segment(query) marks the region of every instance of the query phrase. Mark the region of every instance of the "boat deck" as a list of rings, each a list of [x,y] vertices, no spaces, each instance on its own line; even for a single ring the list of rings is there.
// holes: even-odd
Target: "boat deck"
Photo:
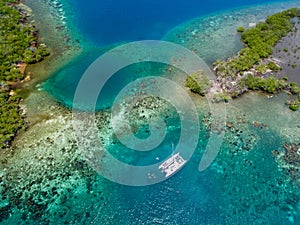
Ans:
[[[173,155],[168,159],[162,163],[159,167],[160,170],[164,173],[165,173],[165,177],[169,177],[170,176],[179,170],[186,162],[186,160],[178,153],[177,153]]]

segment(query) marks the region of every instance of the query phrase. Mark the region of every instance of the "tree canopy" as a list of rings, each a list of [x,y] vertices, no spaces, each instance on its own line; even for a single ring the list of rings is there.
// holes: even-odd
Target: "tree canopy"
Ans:
[[[11,83],[21,81],[25,76],[19,68],[20,64],[26,63],[26,64],[39,62],[45,57],[50,54],[49,51],[45,45],[38,42],[38,32],[33,24],[28,21],[28,14],[17,7],[19,1],[15,0],[1,0],[0,3],[0,85],[0,149],[9,146],[11,142],[20,129],[25,128],[25,123],[24,119],[21,115],[19,104],[22,98],[12,91]]]

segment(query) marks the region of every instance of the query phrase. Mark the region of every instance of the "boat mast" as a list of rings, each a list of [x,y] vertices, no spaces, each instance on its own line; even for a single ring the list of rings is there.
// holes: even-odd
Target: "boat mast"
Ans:
[[[172,142],[171,146],[172,144],[172,155],[174,155],[174,149],[175,151],[174,147],[174,143]]]

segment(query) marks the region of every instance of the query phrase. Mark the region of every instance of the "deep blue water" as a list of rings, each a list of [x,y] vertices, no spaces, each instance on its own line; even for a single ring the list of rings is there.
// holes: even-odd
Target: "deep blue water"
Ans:
[[[90,0],[89,2],[72,0],[71,3],[74,8],[76,24],[85,37],[98,44],[105,45],[123,41],[131,41],[149,39],[161,39],[166,32],[173,27],[190,19],[218,11],[229,9],[235,7],[239,7],[251,4],[256,4],[270,2],[275,2],[271,0],[243,0],[237,1],[229,0],[212,0],[208,1],[198,0],[191,0],[185,1],[179,0],[175,0],[171,2],[167,0],[138,0],[130,1]]]

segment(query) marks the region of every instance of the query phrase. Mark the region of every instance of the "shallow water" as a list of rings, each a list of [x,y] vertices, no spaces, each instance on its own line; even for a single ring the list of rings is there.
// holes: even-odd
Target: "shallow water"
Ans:
[[[227,125],[223,144],[218,156],[212,165],[203,172],[199,172],[198,167],[209,137],[209,129],[211,122],[209,114],[210,109],[206,99],[191,95],[196,104],[200,122],[199,141],[193,157],[182,170],[170,179],[154,185],[142,187],[133,187],[117,184],[104,178],[94,171],[84,159],[76,144],[76,140],[72,126],[72,114],[60,105],[71,107],[74,91],[81,76],[87,66],[105,50],[98,46],[93,49],[89,43],[89,49],[62,68],[43,84],[43,88],[61,104],[53,103],[45,91],[31,96],[25,102],[31,114],[36,114],[39,120],[28,132],[21,135],[16,142],[16,150],[13,156],[6,156],[2,162],[1,181],[1,224],[204,224],[300,224],[300,208],[299,169],[293,177],[290,170],[283,168],[271,151],[276,150],[283,151],[283,143],[299,143],[300,112],[290,112],[284,104],[289,96],[282,94],[271,97],[256,93],[249,94],[227,104]],[[86,12],[91,12],[92,4],[70,1],[78,15],[76,23],[87,38],[99,44],[143,38],[161,38],[178,43],[196,52],[209,64],[218,58],[225,58],[237,52],[241,46],[235,31],[238,26],[264,19],[265,15],[299,3],[283,3],[264,5],[218,13],[206,17],[201,14],[245,4],[263,1],[249,1],[218,4],[212,8],[216,1],[209,2],[201,10],[195,7],[174,20],[173,14],[163,15],[171,21],[154,29],[141,30],[150,22],[150,13],[145,15],[145,20],[136,22],[136,32],[128,34],[128,27],[133,20],[124,21],[124,29],[115,29],[122,34],[122,38],[113,32],[91,33],[83,29],[90,29],[91,14],[85,18]],[[148,153],[134,153],[117,141],[110,128],[110,111],[100,112],[98,120],[99,134],[110,153],[122,161],[138,165],[144,165],[157,161],[156,156],[161,161],[170,154],[170,142],[177,143],[180,132],[178,115],[171,106],[166,119],[168,126],[167,137],[159,147]],[[99,108],[110,108],[117,92],[126,84],[139,77],[156,74],[170,78],[170,74],[163,65],[145,63],[131,66],[117,73],[104,90],[105,101],[98,104]],[[124,14],[110,11],[111,2],[105,1],[98,4],[105,6],[109,15],[114,18]],[[147,1],[146,5],[139,5],[142,10],[132,17],[142,16],[148,3],[155,8],[157,3]],[[137,127],[137,136],[145,139],[147,126]],[[157,23],[155,15],[160,15],[164,7],[154,13],[153,23],[148,26],[153,27]],[[108,19],[99,23],[105,27],[117,23]],[[158,112],[165,116],[160,110],[142,107],[147,112]],[[176,5],[162,4],[171,10],[181,8]],[[134,174],[119,173],[134,180]],[[133,117],[134,122],[144,121],[142,117]],[[119,8],[126,7],[136,12],[134,8],[120,4]],[[156,32],[153,36],[147,32],[150,30]],[[51,112],[47,117],[42,117],[46,112]],[[95,20],[103,18],[101,13]],[[97,42],[99,36],[104,37]]]

